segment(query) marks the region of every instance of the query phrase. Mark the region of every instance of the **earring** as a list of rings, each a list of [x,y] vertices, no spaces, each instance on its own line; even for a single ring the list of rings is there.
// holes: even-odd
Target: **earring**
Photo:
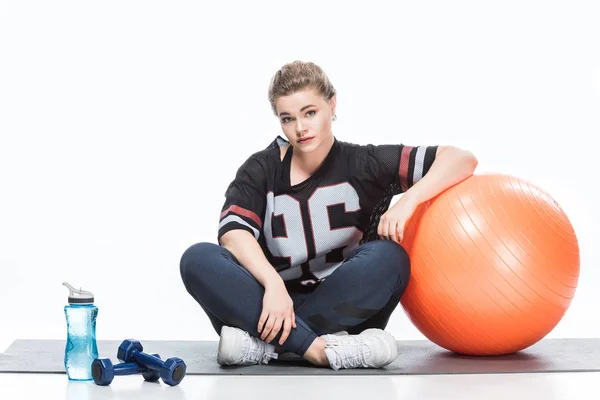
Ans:
[[[332,121],[336,121],[337,120],[337,116],[335,114],[332,118]]]

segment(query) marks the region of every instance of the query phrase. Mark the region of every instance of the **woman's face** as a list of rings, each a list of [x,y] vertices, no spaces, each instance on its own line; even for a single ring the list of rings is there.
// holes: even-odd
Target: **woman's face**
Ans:
[[[336,98],[335,96],[329,101],[312,89],[307,89],[288,96],[280,97],[276,104],[276,108],[283,131],[288,141],[297,149],[303,152],[309,153],[320,147],[324,143],[328,143],[332,135],[331,128],[332,117],[335,113]]]

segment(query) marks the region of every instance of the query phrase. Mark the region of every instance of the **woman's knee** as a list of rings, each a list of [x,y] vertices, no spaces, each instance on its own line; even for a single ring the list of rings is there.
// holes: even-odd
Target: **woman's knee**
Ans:
[[[186,284],[192,274],[196,276],[199,274],[202,275],[206,266],[214,265],[215,261],[215,257],[222,255],[224,249],[220,246],[216,244],[207,242],[200,242],[189,247],[183,254],[180,260],[180,273],[183,280]]]
[[[396,277],[399,286],[406,286],[410,277],[411,268],[409,256],[407,252],[403,246],[391,240],[377,240],[364,244],[370,252],[377,255],[378,261],[376,264],[379,271],[387,278]]]

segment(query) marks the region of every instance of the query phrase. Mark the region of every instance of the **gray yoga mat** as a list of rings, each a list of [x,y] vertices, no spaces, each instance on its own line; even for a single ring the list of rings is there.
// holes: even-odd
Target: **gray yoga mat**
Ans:
[[[277,360],[271,360],[268,365],[238,366],[220,367],[216,361],[218,343],[214,341],[139,341],[143,344],[145,352],[159,354],[163,360],[170,357],[178,357],[183,359],[187,366],[187,374],[194,375],[337,375],[345,374],[354,375],[372,374],[377,375],[454,374],[499,373],[566,372],[600,371],[600,337],[590,339],[546,339],[520,352],[505,356],[483,357],[462,356],[447,351],[426,340],[412,341],[398,341],[400,355],[392,364],[380,369],[349,369],[334,371],[328,368],[315,367],[296,355],[286,353]],[[65,373],[63,363],[65,340],[16,340],[4,353],[0,354],[0,372],[55,373]],[[98,340],[99,357],[111,358],[113,363],[117,363],[116,353],[121,341]]]

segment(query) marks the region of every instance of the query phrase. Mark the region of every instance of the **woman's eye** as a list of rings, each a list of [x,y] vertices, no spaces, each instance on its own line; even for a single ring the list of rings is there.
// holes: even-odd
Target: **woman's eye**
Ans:
[[[290,122],[293,119],[290,117],[285,117],[280,120],[284,123]],[[311,116],[315,114],[316,114],[316,110],[311,110],[306,113],[307,116]]]

